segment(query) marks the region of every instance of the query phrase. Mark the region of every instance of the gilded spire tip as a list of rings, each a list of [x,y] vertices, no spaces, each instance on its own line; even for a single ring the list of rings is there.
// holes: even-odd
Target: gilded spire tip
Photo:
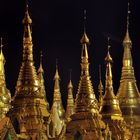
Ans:
[[[32,24],[32,20],[29,15],[28,8],[29,10],[28,1],[26,1],[26,2],[25,15],[23,20],[23,24]]]
[[[130,3],[128,1],[128,6],[127,10],[128,8],[127,13],[127,20],[126,33],[125,37],[123,41],[123,44],[126,45],[132,46],[132,42],[129,35],[129,25],[130,13],[131,13],[130,8]]]
[[[86,13],[87,13],[85,9],[84,12],[84,32],[82,37],[80,41],[81,44],[85,44],[89,45],[90,42],[88,37],[86,33],[86,18],[87,20]]]
[[[112,62],[112,58],[110,54],[110,46],[111,48],[110,43],[110,37],[108,37],[108,50],[106,58],[105,56],[105,61],[108,62]]]
[[[73,87],[71,79],[72,69],[69,69],[69,74],[70,80],[69,81],[68,88],[72,88]]]
[[[54,78],[55,79],[60,79],[58,71],[58,59],[56,57],[56,72]]]

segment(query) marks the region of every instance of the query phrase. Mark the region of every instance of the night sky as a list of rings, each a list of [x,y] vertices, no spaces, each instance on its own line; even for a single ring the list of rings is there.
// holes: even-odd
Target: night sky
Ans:
[[[90,70],[91,77],[95,92],[98,97],[97,87],[99,79],[98,78],[98,67],[100,63],[102,67],[102,79],[104,84],[105,65],[104,60],[107,50],[107,37],[109,36],[111,39],[110,43],[112,47],[111,46],[110,52],[112,56],[113,60],[113,71],[114,89],[116,94],[118,87],[121,74],[122,59],[123,51],[122,41],[124,37],[126,28],[127,4],[128,0],[60,0],[62,1],[54,0],[29,0],[29,12],[31,17],[33,21],[33,37],[34,59],[36,68],[38,68],[39,64],[40,51],[43,51],[43,66],[45,73],[45,81],[47,96],[49,101],[52,101],[53,91],[53,79],[55,71],[55,67],[56,57],[58,60],[59,73],[61,78],[61,91],[64,104],[66,99],[67,93],[67,86],[69,79],[69,69],[72,69],[72,79],[74,87],[74,96],[76,93],[79,80],[80,76],[80,58],[81,50],[80,39],[82,35],[83,31],[83,12],[85,8],[87,12],[86,30],[91,42],[90,46],[88,48],[89,52]],[[6,60],[5,69],[6,78],[7,86],[10,90],[12,95],[14,94],[17,80],[22,59],[22,43],[23,29],[22,20],[24,16],[25,6],[25,0],[0,0],[0,36],[3,37],[3,42],[4,46],[3,51]],[[140,68],[139,64],[140,56],[140,9],[140,0],[130,0],[130,8],[131,12],[130,17],[130,35],[133,42],[132,54],[133,58],[133,63],[135,70],[135,74],[137,81],[138,86],[140,89]]]

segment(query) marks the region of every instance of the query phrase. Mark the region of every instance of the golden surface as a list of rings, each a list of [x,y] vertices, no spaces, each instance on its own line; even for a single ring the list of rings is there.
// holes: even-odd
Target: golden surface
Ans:
[[[5,117],[7,112],[8,112],[11,107],[10,102],[11,104],[11,95],[9,90],[7,89],[5,79],[5,72],[4,68],[5,60],[2,49],[3,45],[2,43],[2,39],[1,37],[0,52],[0,120]]]
[[[111,66],[112,58],[110,55],[109,50],[108,51],[107,55],[105,59],[106,63],[106,78],[105,85],[106,83],[105,88],[105,94],[103,98],[103,101],[101,105],[100,112],[102,114],[103,118],[106,117],[110,117],[111,119],[111,116],[117,116],[118,121],[119,120],[122,120],[122,114],[120,109],[119,102],[116,96],[115,96],[113,87],[112,74]]]
[[[60,79],[58,71],[58,67],[56,64],[56,70],[54,78],[55,83],[54,84],[54,94],[53,101],[50,113],[49,119],[47,123],[48,137],[54,139],[52,138],[57,138],[60,134],[61,136],[61,133],[63,130],[65,126],[64,118],[65,116],[65,111],[62,104],[61,94],[60,89],[60,84],[59,86],[60,82],[59,84]]]
[[[66,130],[66,140],[74,140],[79,139],[76,137],[81,137],[81,139],[86,140],[94,138],[95,139],[103,139],[103,133],[106,131],[105,137],[107,134],[109,139],[109,130],[106,129],[105,126],[104,122],[101,119],[101,115],[99,114],[97,102],[93,89],[92,84],[90,79],[89,70],[88,54],[87,47],[89,40],[87,37],[86,33],[84,31],[84,33],[81,40],[82,47],[81,58],[81,73],[78,90],[77,93],[75,103],[75,113],[71,116],[71,120],[68,122]],[[104,130],[102,134],[101,129]],[[85,38],[86,36],[86,40]]]
[[[126,122],[129,127],[131,126],[130,121],[131,123],[131,108],[133,111],[133,120],[135,129],[139,131],[140,133],[140,96],[136,83],[135,75],[134,74],[134,70],[132,62],[132,57],[131,52],[132,42],[129,35],[129,14],[130,12],[128,11],[127,21],[127,25],[126,34],[123,41],[124,50],[123,57],[123,64],[121,77],[119,89],[117,95],[118,98],[120,102],[120,105],[122,113]],[[139,137],[140,139],[140,134]]]
[[[28,5],[26,8],[25,15],[23,21],[24,26],[23,43],[23,57],[22,64],[20,69],[19,76],[17,81],[16,90],[15,94],[12,100],[12,103],[13,107],[10,113],[13,123],[16,119],[19,124],[18,129],[20,130],[20,134],[25,135],[27,135],[33,139],[37,139],[38,135],[41,133],[43,138],[47,140],[47,136],[45,132],[46,131],[46,127],[44,125],[44,121],[43,119],[48,117],[49,113],[46,108],[48,104],[47,103],[44,94],[42,90],[43,86],[41,82],[43,82],[42,79],[39,80],[34,64],[33,57],[33,51],[32,34],[31,27],[32,21],[29,15],[28,9]]]
[[[71,79],[70,80],[68,86],[68,93],[67,104],[65,117],[67,120],[68,121],[72,120],[71,119],[70,117],[73,113],[74,115],[75,110],[74,105],[73,90],[73,87]]]

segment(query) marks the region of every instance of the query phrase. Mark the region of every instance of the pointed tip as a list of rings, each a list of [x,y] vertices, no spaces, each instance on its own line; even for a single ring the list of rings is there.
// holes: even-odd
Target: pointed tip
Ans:
[[[3,49],[3,40],[1,36],[0,48],[0,60],[5,60],[2,49]]]
[[[43,73],[44,72],[42,64],[42,59],[43,61],[42,57],[43,58],[42,50],[40,53],[40,65],[38,71],[38,73]]]
[[[110,38],[108,36],[108,47],[107,56],[105,57],[105,61],[108,62],[112,62],[112,58],[110,54],[110,46],[111,48],[110,43]]]
[[[58,70],[57,58],[56,60],[56,72],[55,73],[54,80],[59,79],[60,79],[59,73]]]
[[[73,87],[72,83],[71,78],[72,69],[69,70],[70,76],[70,80],[69,81],[68,88],[72,88]]]
[[[86,33],[86,18],[87,20],[86,13],[86,9],[84,9],[84,32],[82,37],[80,41],[81,44],[89,44],[90,42],[88,37]]]
[[[32,24],[32,19],[30,17],[28,9],[29,9],[28,2],[26,0],[26,2],[25,15],[23,20],[23,24]]]
[[[128,6],[127,17],[127,21],[126,32],[123,42],[124,47],[126,45],[132,46],[132,42],[130,38],[129,31],[129,17],[131,12],[130,9],[130,3],[128,1]]]

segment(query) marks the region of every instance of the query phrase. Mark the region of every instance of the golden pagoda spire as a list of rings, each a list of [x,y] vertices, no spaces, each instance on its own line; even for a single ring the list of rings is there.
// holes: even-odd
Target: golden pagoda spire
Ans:
[[[42,95],[43,95],[46,100],[47,104],[47,109],[49,109],[49,104],[47,100],[45,88],[44,81],[44,72],[42,64],[42,61],[43,55],[41,50],[40,55],[40,65],[38,71],[38,76],[40,83],[41,88],[40,91]]]
[[[132,57],[131,52],[132,42],[129,35],[129,13],[130,15],[129,2],[128,4],[127,21],[127,26],[126,33],[125,37],[123,41],[124,50],[123,57],[123,64],[120,83],[119,89],[117,95],[120,102],[120,106],[125,120],[126,120],[126,124],[128,122],[129,125],[131,118],[130,116],[131,108],[133,109],[134,115],[133,117],[135,118],[134,120],[134,124],[140,129],[140,95],[137,87],[136,82],[133,65]]]
[[[60,82],[59,84],[60,78],[58,70],[58,66],[57,61],[56,59],[56,70],[54,78],[55,83],[54,84],[54,92],[53,101],[51,109],[50,114],[48,125],[48,128],[52,127],[51,128],[53,129],[49,129],[48,133],[49,137],[56,138],[61,132],[65,124],[64,121],[65,113],[62,102],[60,88]]]
[[[101,65],[99,65],[99,81],[98,90],[100,94],[99,97],[99,106],[101,106],[103,99],[103,92],[104,88],[102,83],[101,72]]]
[[[84,23],[84,32],[82,37],[80,41],[82,46],[81,59],[81,75],[79,83],[79,85],[76,98],[76,103],[75,101],[76,107],[76,112],[87,111],[89,111],[96,112],[98,107],[96,105],[98,104],[96,104],[97,102],[92,85],[90,78],[89,72],[89,68],[88,55],[87,47],[89,44],[89,38],[87,37],[85,25]],[[84,20],[86,20],[86,15],[84,15]],[[84,13],[85,14],[86,14],[85,10]]]
[[[37,136],[40,131],[46,131],[43,123],[44,119],[48,117],[49,113],[47,109],[46,110],[47,104],[46,100],[40,89],[40,83],[39,79],[37,75],[36,69],[34,65],[33,55],[33,51],[32,34],[31,27],[32,21],[29,15],[28,9],[28,5],[26,3],[25,17],[24,15],[23,23],[24,27],[23,40],[23,54],[22,65],[21,65],[19,74],[17,82],[15,94],[12,101],[13,108],[11,110],[11,118],[16,120],[20,124],[18,129],[20,130],[20,133],[28,136],[32,138],[32,139],[36,139]],[[24,131],[28,129],[28,132]],[[45,132],[44,135],[45,137]]]
[[[132,42],[129,35],[129,16],[130,12],[129,3],[128,1],[128,6],[127,19],[127,24],[126,33],[124,38],[123,43],[124,46],[128,46],[131,47],[132,46]]]
[[[54,93],[53,102],[58,101],[62,103],[60,89],[60,82],[59,84],[60,78],[58,70],[58,66],[57,61],[56,59],[56,70],[54,78],[55,83],[54,84]]]
[[[101,107],[100,112],[102,114],[103,118],[106,117],[111,117],[109,118],[114,119],[115,116],[115,119],[120,119],[118,120],[122,119],[122,114],[119,106],[119,102],[116,96],[115,96],[113,87],[112,74],[111,64],[113,61],[109,51],[110,47],[109,42],[109,37],[108,39],[108,50],[106,58],[105,56],[106,68],[106,80],[105,85],[106,83],[105,88],[105,94],[103,98],[103,102]]]
[[[10,104],[11,100],[11,96],[9,91],[6,87],[5,76],[5,72],[4,68],[5,60],[2,49],[3,48],[2,39],[1,37],[0,50],[0,120],[4,117],[5,117],[6,114],[9,110],[11,106]]]
[[[103,135],[104,134],[100,131],[103,130],[105,130],[105,125],[101,118],[101,116],[99,113],[98,102],[95,96],[92,84],[90,77],[89,71],[88,52],[87,47],[89,44],[89,40],[87,36],[85,26],[85,22],[84,25],[84,32],[82,37],[80,41],[81,43],[82,48],[81,53],[81,74],[79,82],[78,90],[76,95],[75,106],[75,112],[71,115],[70,120],[67,124],[66,133],[66,138],[64,138],[68,140],[71,139],[81,139],[86,140],[93,139],[93,135],[94,137],[94,139],[101,139]],[[84,12],[84,20],[86,19],[85,10]]]
[[[71,79],[71,69],[70,71],[70,80],[68,86],[68,94],[67,103],[66,112],[65,116],[68,121],[70,120],[70,116],[74,113],[74,104],[73,91],[73,87]]]
[[[59,116],[62,120],[64,117],[64,113],[65,113],[62,102],[60,89],[60,85],[59,81],[60,83],[60,78],[58,70],[58,66],[57,61],[56,59],[56,70],[54,78],[55,83],[54,84],[54,92],[53,103],[57,102],[58,106],[59,106],[58,110],[59,114]]]

